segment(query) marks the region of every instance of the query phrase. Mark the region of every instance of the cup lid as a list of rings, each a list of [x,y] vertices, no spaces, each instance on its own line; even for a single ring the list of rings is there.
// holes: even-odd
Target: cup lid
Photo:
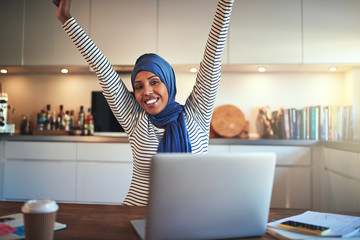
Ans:
[[[21,209],[23,213],[45,213],[57,211],[59,207],[58,206],[54,200],[46,199],[42,200],[30,200],[24,203],[24,204]]]

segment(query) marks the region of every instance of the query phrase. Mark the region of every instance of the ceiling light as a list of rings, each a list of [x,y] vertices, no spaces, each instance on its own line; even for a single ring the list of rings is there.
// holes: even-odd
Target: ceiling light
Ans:
[[[336,67],[330,67],[329,70],[330,71],[334,72],[338,70],[337,69]]]
[[[265,72],[266,70],[266,68],[264,67],[259,67],[258,70],[258,72]]]
[[[61,73],[64,73],[65,74],[69,72],[68,69],[64,68],[62,70],[61,68]]]
[[[198,71],[196,67],[192,67],[192,69],[191,67],[189,71],[192,73],[196,73]]]
[[[8,72],[7,69],[1,69],[0,72],[4,74],[6,74]]]

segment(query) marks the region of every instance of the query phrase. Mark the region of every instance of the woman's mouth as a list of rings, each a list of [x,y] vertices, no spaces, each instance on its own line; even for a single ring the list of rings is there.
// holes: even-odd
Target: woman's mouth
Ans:
[[[147,100],[144,102],[148,105],[151,105],[155,104],[158,100],[158,98],[152,98]]]

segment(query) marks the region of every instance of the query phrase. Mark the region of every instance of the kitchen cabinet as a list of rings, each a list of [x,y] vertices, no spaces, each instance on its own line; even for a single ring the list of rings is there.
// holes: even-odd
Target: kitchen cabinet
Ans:
[[[217,0],[199,0],[195,1],[189,0],[184,0],[180,1],[174,0],[159,0],[159,8],[158,19],[159,23],[158,28],[158,53],[172,64],[194,64],[198,65],[202,59],[205,49],[206,42],[209,34],[212,22],[214,17],[217,4]],[[223,64],[227,64],[227,45],[225,45],[223,57]]]
[[[22,64],[22,50],[23,28],[24,18],[23,14],[24,10],[24,0],[14,0],[8,1],[4,0],[0,0],[0,27],[1,31],[0,48],[0,65],[13,65],[18,66]]]
[[[311,147],[293,146],[248,146],[230,145],[230,152],[273,152],[277,154],[277,159],[273,190],[271,203],[271,207],[276,208],[288,208],[307,209],[311,209],[312,205],[311,203],[312,199],[311,189],[312,184],[311,179]]]
[[[86,202],[102,202],[121,203],[125,198],[131,183],[132,171],[132,154],[130,145],[126,143],[122,144],[108,143],[78,143],[78,158],[76,187],[77,191],[77,201]]]
[[[245,0],[234,2],[230,26],[230,33],[228,38],[229,42],[229,64],[279,64],[281,63],[294,64],[302,63],[302,29],[301,0],[290,1],[286,0],[274,0],[270,1],[264,0]]]
[[[138,57],[145,53],[156,52],[157,28],[157,0],[92,0],[91,13],[91,28],[90,26],[91,37],[111,63],[115,65],[133,65]]]
[[[107,203],[120,203],[124,200],[130,185],[132,173],[132,153],[129,143],[98,143],[54,142],[10,141],[5,141],[5,145],[3,158],[0,162],[4,169],[3,196],[2,198],[8,200],[20,200],[36,198],[50,198],[60,201],[96,202]]]
[[[76,143],[60,143],[38,142],[12,142],[10,141],[5,143],[4,152],[4,199],[13,199],[17,200],[32,199],[40,199],[49,198],[61,201],[75,201],[75,195]]]
[[[24,48],[24,65],[28,66],[37,65],[43,66],[60,65],[82,65],[86,66],[87,64],[70,39],[62,28],[60,21],[57,18],[55,12],[55,7],[51,1],[37,0],[30,1],[26,1],[25,14]],[[90,22],[89,18],[90,4],[90,0],[78,0],[72,2],[72,7],[71,12],[81,26],[88,32]]]
[[[322,172],[323,176],[323,196],[324,208],[330,211],[359,211],[360,207],[359,203],[360,195],[359,189],[360,185],[360,154],[358,153],[334,149],[328,148],[323,148],[323,158],[324,160]]]
[[[304,55],[304,63],[308,64],[329,63],[360,63],[360,1],[356,0],[319,0],[315,1],[309,0],[303,0],[303,33]]]

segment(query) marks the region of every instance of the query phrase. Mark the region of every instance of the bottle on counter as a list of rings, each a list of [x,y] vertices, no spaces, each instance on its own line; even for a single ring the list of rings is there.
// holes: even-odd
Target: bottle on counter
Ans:
[[[45,129],[47,130],[51,130],[51,105],[49,104],[47,104],[46,109],[46,118]]]
[[[70,129],[70,115],[69,111],[65,111],[64,120],[64,129],[65,131],[69,131]]]
[[[63,109],[63,105],[60,105],[59,110],[57,117],[57,126],[56,130],[64,130],[65,123],[64,122],[64,116],[65,114]]]
[[[27,115],[23,115],[22,118],[22,119],[20,127],[20,134],[32,134],[32,117]]]
[[[37,129],[41,131],[43,131],[45,129],[46,119],[46,114],[45,110],[41,110],[41,112],[37,114]]]
[[[53,111],[51,116],[50,119],[50,129],[52,130],[56,130],[57,128],[57,122],[56,113],[57,112]]]
[[[78,125],[83,135],[85,134],[84,132],[85,116],[84,108],[81,104],[80,109],[78,116]]]
[[[88,108],[88,110],[85,120],[85,124],[87,131],[87,135],[93,135],[94,133],[94,120],[93,116],[91,112],[91,108]]]
[[[70,130],[72,130],[76,128],[75,123],[75,121],[74,110],[71,110],[70,113],[69,126]]]

